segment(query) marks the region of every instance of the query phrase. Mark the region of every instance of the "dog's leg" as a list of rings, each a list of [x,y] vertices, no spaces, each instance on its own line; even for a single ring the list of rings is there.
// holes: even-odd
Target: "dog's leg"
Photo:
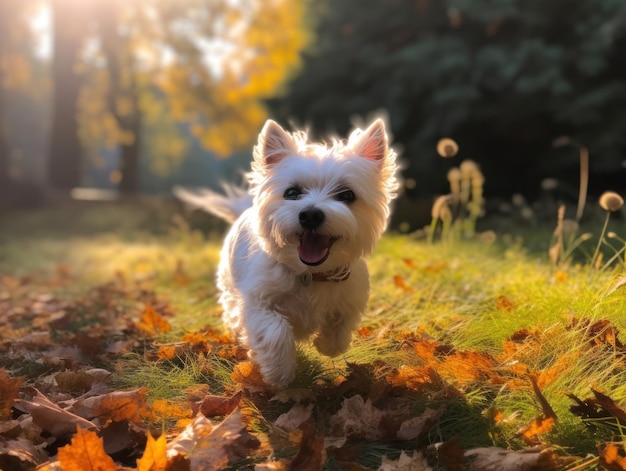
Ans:
[[[318,334],[314,341],[314,345],[320,353],[327,356],[334,357],[346,351],[349,347],[352,337],[352,333],[358,326],[361,316],[361,312],[355,311],[346,312],[335,312],[326,316],[325,322],[322,325]]]
[[[251,312],[244,312],[243,318],[245,325],[245,337],[244,341],[250,349],[250,355],[253,360],[258,363],[265,382],[269,385],[279,388],[285,388],[294,379],[296,370],[296,353],[295,340],[292,327],[285,317],[274,311],[268,310],[262,310]]]

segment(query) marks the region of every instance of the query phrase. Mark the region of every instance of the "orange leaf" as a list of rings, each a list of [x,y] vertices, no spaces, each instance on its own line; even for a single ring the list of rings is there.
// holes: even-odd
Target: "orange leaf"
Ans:
[[[186,404],[181,404],[162,399],[158,399],[153,402],[152,407],[153,414],[160,419],[173,419],[190,418],[192,414],[191,408]]]
[[[531,444],[537,444],[537,435],[542,434],[547,432],[554,426],[555,422],[555,417],[538,417],[533,420],[528,427],[520,431],[521,437],[526,443]]]
[[[148,411],[146,399],[147,389],[146,387],[140,389],[125,391],[116,391],[97,397],[98,400],[93,404],[93,414],[97,417],[105,417],[110,420],[117,422],[125,420],[135,423],[141,422],[142,418]]]
[[[361,326],[357,331],[358,336],[361,337],[371,337],[373,333],[373,331],[370,327],[366,326]]]
[[[58,459],[63,471],[116,471],[117,468],[113,460],[104,450],[102,439],[95,432],[84,430],[77,425],[77,433],[72,439],[70,444],[63,447],[58,450]]]
[[[400,288],[405,291],[411,291],[411,289],[405,282],[403,278],[399,275],[395,275],[394,278],[394,284],[399,288]]]
[[[509,312],[513,309],[514,305],[512,301],[509,300],[506,296],[502,295],[497,297],[497,309],[504,312]]]
[[[140,320],[137,325],[140,329],[152,335],[155,335],[161,332],[167,332],[171,330],[171,325],[161,316],[157,313],[151,305],[146,305]]]
[[[157,353],[157,358],[160,360],[168,360],[174,358],[176,355],[176,348],[172,346],[166,346],[168,345],[164,346],[160,346]]]
[[[21,385],[23,381],[23,377],[10,377],[8,372],[4,369],[0,369],[0,420],[8,420],[11,414],[11,410],[14,399],[16,399]]]
[[[605,469],[612,471],[621,471],[626,470],[626,458],[620,454],[620,448],[614,443],[609,443],[603,447],[599,447],[599,451],[600,465]]]
[[[415,269],[417,268],[417,265],[414,260],[407,258],[402,258],[403,262],[410,268]]]
[[[243,361],[235,365],[231,376],[234,381],[245,385],[249,387],[260,389],[267,389],[267,385],[264,381],[261,373],[258,364],[250,361]]]
[[[146,447],[141,459],[137,459],[137,471],[165,471],[167,464],[166,447],[167,443],[165,434],[160,435],[157,439],[154,439],[151,433],[148,433]]]

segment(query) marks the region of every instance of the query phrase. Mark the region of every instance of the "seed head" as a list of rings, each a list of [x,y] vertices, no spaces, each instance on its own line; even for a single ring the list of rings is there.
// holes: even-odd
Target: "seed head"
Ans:
[[[607,191],[601,195],[599,200],[599,204],[604,210],[612,212],[618,211],[624,204],[624,199],[620,195],[616,193],[611,191]]]
[[[449,138],[441,138],[437,144],[437,151],[440,156],[445,158],[454,157],[458,152],[459,148],[457,143],[453,140]]]

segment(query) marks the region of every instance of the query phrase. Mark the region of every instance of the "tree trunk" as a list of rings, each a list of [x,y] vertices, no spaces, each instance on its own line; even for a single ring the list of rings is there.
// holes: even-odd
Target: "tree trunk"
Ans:
[[[1,65],[3,62],[3,57],[5,53],[4,46],[8,39],[6,33],[8,12],[4,3],[0,0],[0,185],[9,181],[10,158],[5,122],[4,95],[4,72]]]
[[[10,159],[9,148],[5,124],[3,95],[4,91],[1,86],[3,82],[3,73],[0,68],[0,185],[9,181]],[[2,55],[0,50],[0,61]]]
[[[119,3],[110,1],[100,4],[102,8],[98,14],[103,50],[106,58],[110,82],[109,97],[109,108],[124,136],[124,141],[120,143],[121,151],[120,160],[120,168],[122,176],[118,189],[125,195],[133,195],[139,193],[139,162],[141,139],[141,113],[139,106],[138,90],[133,59],[127,39],[122,37],[119,32]],[[119,101],[131,105],[122,112],[118,106]]]
[[[82,178],[82,150],[78,134],[77,109],[77,102],[82,81],[80,74],[76,72],[75,67],[84,32],[85,13],[79,2],[72,0],[51,0],[53,24],[53,44],[54,56],[52,64],[53,90],[51,138],[47,171],[49,184],[54,188],[63,189],[70,189],[81,184]]]

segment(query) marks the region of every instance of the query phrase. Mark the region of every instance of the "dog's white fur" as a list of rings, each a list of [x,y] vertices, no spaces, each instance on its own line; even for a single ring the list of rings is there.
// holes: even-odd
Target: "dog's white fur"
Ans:
[[[390,212],[390,204],[398,188],[396,154],[389,146],[383,120],[377,119],[366,130],[354,129],[346,142],[336,140],[327,145],[309,143],[304,132],[289,133],[272,120],[267,121],[255,146],[252,170],[248,175],[249,190],[246,194],[228,187],[226,197],[209,191],[197,194],[178,188],[175,192],[179,198],[233,222],[222,249],[218,278],[225,324],[249,349],[251,358],[257,362],[266,383],[277,388],[284,388],[293,380],[296,370],[296,341],[315,335],[314,344],[323,355],[336,356],[348,349],[352,335],[366,307],[369,294],[369,274],[364,257],[371,253],[386,227]],[[307,224],[308,210],[324,220]],[[298,194],[286,193],[289,188],[296,188]],[[312,244],[307,250],[298,246]]]

